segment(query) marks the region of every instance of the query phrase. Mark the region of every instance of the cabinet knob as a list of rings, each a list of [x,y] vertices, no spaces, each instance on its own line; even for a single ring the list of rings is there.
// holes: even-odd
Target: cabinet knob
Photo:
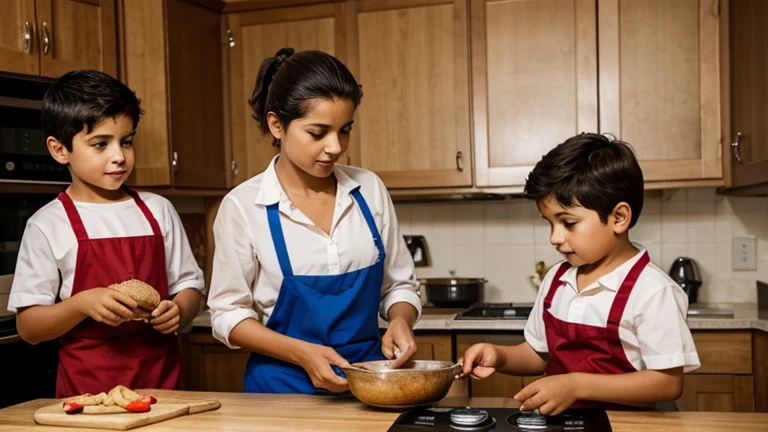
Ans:
[[[45,56],[49,53],[51,41],[51,38],[47,29],[47,23],[43,21],[42,25],[43,31],[43,52]]]
[[[733,155],[738,163],[742,164],[744,163],[740,155],[740,143],[742,135],[742,133],[741,132],[737,132],[736,140],[735,141],[731,143],[731,147]]]
[[[456,154],[456,167],[459,172],[463,172],[463,153],[459,150]]]
[[[231,162],[231,168],[233,175],[237,175],[238,173],[237,161],[233,160]]]
[[[23,49],[25,54],[31,54],[32,32],[32,28],[29,22],[25,21],[24,25],[23,42]]]
[[[175,151],[173,151],[172,154],[172,168],[174,173],[178,172],[179,168],[179,162],[178,153]]]

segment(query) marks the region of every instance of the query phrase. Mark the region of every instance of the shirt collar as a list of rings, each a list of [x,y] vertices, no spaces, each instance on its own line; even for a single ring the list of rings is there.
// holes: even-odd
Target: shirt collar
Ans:
[[[624,281],[634,265],[646,251],[646,248],[636,243],[632,243],[634,247],[639,250],[635,255],[608,274],[604,275],[591,285],[582,290],[583,292],[598,288],[604,288],[613,291],[618,291]],[[560,277],[560,281],[565,283],[578,293],[577,274],[578,276],[578,267],[571,267]]]
[[[272,160],[263,174],[262,182],[254,202],[258,205],[268,206],[276,203],[287,204],[291,201],[282,187],[278,179],[275,168],[275,164],[280,155],[278,153]],[[337,200],[341,200],[336,204],[343,207],[351,203],[350,193],[361,185],[354,180],[336,165],[334,168],[334,174],[337,180]]]

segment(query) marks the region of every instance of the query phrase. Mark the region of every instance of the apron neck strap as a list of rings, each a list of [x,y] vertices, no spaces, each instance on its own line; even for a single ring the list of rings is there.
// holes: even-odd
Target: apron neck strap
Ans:
[[[90,239],[88,235],[81,218],[70,196],[65,192],[61,192],[58,196],[59,201],[61,201],[68,219],[78,241]]]
[[[382,240],[374,219],[367,204],[360,191],[359,187],[352,190],[351,194],[357,203],[371,232],[375,245],[378,251],[378,260],[383,260],[385,253]]]
[[[279,203],[275,203],[266,207],[269,226],[276,252],[279,264],[284,277],[288,277],[293,276],[292,268],[288,254],[283,232],[280,220]]]
[[[544,307],[546,311],[550,308],[552,300],[556,292],[564,283],[561,282],[560,279],[567,270],[571,268],[571,264],[566,261],[564,261],[558,268],[552,280],[548,291],[546,295],[544,301]]]
[[[630,295],[641,273],[650,261],[649,254],[645,251],[628,273],[621,285],[613,301],[607,323],[608,328],[618,331],[619,324]]]

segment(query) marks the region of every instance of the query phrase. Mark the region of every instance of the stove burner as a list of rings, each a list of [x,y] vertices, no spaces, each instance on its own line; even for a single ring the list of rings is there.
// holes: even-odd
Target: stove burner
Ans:
[[[467,407],[465,408],[458,408],[451,410],[450,415],[451,428],[462,431],[479,431],[491,428],[495,425],[496,420],[490,416],[486,410]]]

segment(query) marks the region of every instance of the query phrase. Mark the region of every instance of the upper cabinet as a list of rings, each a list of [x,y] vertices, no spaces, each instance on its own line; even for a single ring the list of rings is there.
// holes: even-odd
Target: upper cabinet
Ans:
[[[136,152],[136,167],[129,183],[140,186],[167,186],[197,188],[225,188],[231,184],[230,157],[224,134],[224,88],[222,68],[222,53],[225,42],[219,13],[195,3],[183,0],[131,0],[124,2],[121,12],[123,30],[121,35],[122,63],[121,78],[140,96],[145,113],[139,125],[135,142]]]
[[[768,184],[768,32],[765,27],[768,22],[768,2],[761,0],[730,0],[730,113],[731,122],[730,133],[733,141],[731,153],[728,157],[730,164],[730,182],[727,186],[741,188]]]
[[[596,131],[598,125],[596,0],[471,0],[472,79],[476,180],[476,186],[522,186],[528,174],[541,157],[560,142],[582,131]]]
[[[74,69],[93,69],[100,70],[115,76],[117,72],[117,54],[115,0],[4,0],[2,6],[3,11],[0,15],[0,71],[31,75],[40,75],[55,78]]]
[[[684,180],[721,179],[723,175],[721,157],[721,85],[719,0],[598,0],[598,27],[600,132],[608,132],[633,145],[643,170],[646,182]]]
[[[231,38],[229,53],[229,104],[231,115],[232,164],[235,185],[264,170],[279,150],[273,146],[271,135],[262,133],[257,122],[252,116],[253,111],[248,101],[254,89],[257,75],[262,61],[284,47],[293,47],[296,51],[311,50],[320,50],[336,56],[344,62],[344,5],[341,2],[228,14],[228,25]]]
[[[473,185],[470,129],[467,0],[411,0],[381,1],[347,1],[346,37],[348,46],[346,63],[361,85],[364,95],[357,113],[349,151],[349,163],[376,172],[389,188],[456,187]]]

